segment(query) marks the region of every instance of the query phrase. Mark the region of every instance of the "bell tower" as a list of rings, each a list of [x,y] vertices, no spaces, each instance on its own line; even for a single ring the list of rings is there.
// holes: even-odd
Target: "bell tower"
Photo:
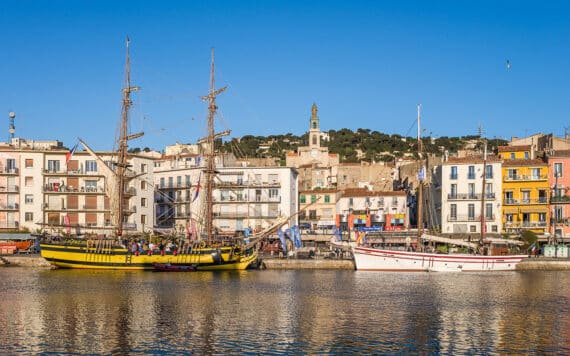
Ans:
[[[310,120],[309,141],[309,146],[312,148],[316,148],[320,147],[320,131],[319,124],[318,111],[317,104],[313,103],[311,111],[312,112]]]

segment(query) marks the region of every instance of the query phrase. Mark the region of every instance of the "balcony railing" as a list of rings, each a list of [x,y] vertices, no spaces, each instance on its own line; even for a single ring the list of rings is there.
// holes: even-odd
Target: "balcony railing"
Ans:
[[[452,214],[448,215],[447,220],[449,222],[468,222],[481,221],[481,215],[472,215],[474,216],[466,215],[450,215]],[[495,215],[493,214],[489,216],[487,215],[486,214],[484,219],[487,220],[492,221],[490,220],[495,220]]]
[[[542,204],[547,204],[549,200],[545,197],[541,197],[539,198],[535,198],[531,199],[529,198],[517,199],[513,199],[509,198],[504,200],[504,205],[521,205]]]
[[[0,169],[0,174],[9,175],[15,174],[14,175],[19,173],[19,169],[17,168],[2,168],[4,169]]]
[[[570,196],[554,196],[552,197],[551,198],[551,203],[570,203]]]
[[[448,194],[448,200],[480,200],[481,198],[481,194],[479,193],[465,193],[451,194],[452,193]]]
[[[526,221],[522,222],[506,222],[505,224],[505,228],[509,229],[510,228],[545,228],[548,226],[547,222],[543,221]]]
[[[0,192],[14,193],[18,193],[19,191],[19,186],[15,185],[11,185],[7,187],[0,187]]]
[[[538,175],[540,176],[534,175],[509,175],[504,177],[504,181],[533,181],[544,180],[548,180],[548,176],[546,175]]]
[[[0,210],[17,210],[19,209],[19,205],[18,203],[14,203],[12,204],[0,204]]]

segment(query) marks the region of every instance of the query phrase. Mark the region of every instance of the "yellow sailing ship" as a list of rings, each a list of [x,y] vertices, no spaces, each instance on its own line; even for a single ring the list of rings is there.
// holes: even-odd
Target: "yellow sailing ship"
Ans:
[[[258,256],[254,244],[250,243],[246,245],[243,240],[237,238],[227,239],[217,238],[213,233],[212,191],[215,172],[214,153],[214,116],[217,109],[215,97],[227,88],[214,89],[214,53],[212,48],[211,76],[209,93],[202,99],[208,102],[208,135],[205,140],[206,144],[206,167],[204,171],[206,178],[205,190],[204,239],[188,242],[174,249],[163,249],[157,252],[151,249],[142,251],[128,246],[135,242],[120,242],[123,236],[122,226],[124,218],[125,194],[127,182],[137,176],[127,169],[127,140],[142,136],[142,133],[129,135],[127,131],[128,110],[131,104],[130,93],[139,89],[130,85],[129,42],[127,38],[126,69],[120,137],[118,143],[117,162],[113,168],[107,166],[85,142],[80,141],[89,153],[101,162],[105,177],[109,183],[105,188],[111,204],[112,216],[112,225],[116,227],[116,237],[112,239],[101,239],[89,240],[57,238],[39,243],[42,257],[55,266],[65,268],[140,270],[151,270],[160,265],[191,267],[191,270],[243,270],[256,263]]]

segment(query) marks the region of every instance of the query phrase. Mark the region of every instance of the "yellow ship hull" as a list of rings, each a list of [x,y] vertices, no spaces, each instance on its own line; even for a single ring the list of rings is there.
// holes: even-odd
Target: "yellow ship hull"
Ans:
[[[175,254],[169,251],[163,255],[154,253],[150,255],[146,253],[137,256],[125,248],[113,247],[102,249],[88,248],[86,244],[40,243],[41,256],[53,265],[62,268],[95,269],[130,270],[154,270],[154,264],[166,264],[183,266],[193,266],[198,270],[244,270],[257,261],[257,254],[254,250],[244,252],[236,252],[235,247],[200,247],[186,253]]]

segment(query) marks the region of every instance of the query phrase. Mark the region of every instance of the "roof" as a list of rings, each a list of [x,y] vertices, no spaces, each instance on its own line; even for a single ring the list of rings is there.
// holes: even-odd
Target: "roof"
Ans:
[[[483,163],[483,157],[481,156],[470,156],[468,157],[449,157],[448,161],[443,163],[443,165],[456,164]],[[500,157],[496,156],[492,155],[494,156],[488,156],[486,161],[488,162],[486,163],[495,163],[503,161]]]
[[[364,188],[348,188],[343,191],[343,197],[361,197],[384,196],[406,196],[406,191],[371,191]]]
[[[301,194],[320,194],[335,193],[339,192],[339,190],[332,188],[328,189],[322,189],[308,190],[298,192]]]
[[[531,145],[514,145],[512,146],[499,146],[498,148],[498,152],[504,152],[523,151],[530,151],[531,149]]]
[[[547,163],[540,159],[515,159],[513,160],[507,160],[503,161],[503,166],[547,166]]]

